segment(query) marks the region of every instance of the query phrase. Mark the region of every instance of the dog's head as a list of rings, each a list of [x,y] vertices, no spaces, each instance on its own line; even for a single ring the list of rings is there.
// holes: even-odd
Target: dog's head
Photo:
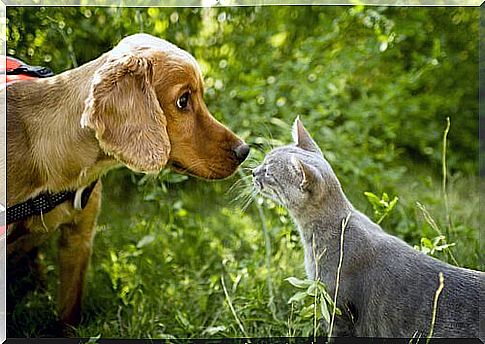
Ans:
[[[199,66],[194,58],[187,52],[164,40],[145,34],[138,34],[124,38],[108,55],[103,65],[95,72],[81,121],[82,126],[94,129],[101,147],[104,151],[135,171],[148,172],[158,172],[168,164],[177,171],[209,179],[217,179],[226,177],[232,174],[248,155],[250,149],[242,140],[212,117],[203,100],[203,82]]]

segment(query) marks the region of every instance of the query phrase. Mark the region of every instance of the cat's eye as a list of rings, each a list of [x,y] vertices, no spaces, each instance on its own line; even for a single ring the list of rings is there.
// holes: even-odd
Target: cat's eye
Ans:
[[[267,181],[267,182],[272,183],[274,183],[276,180],[275,176],[267,170],[266,169],[264,176]]]
[[[190,98],[190,93],[189,91],[185,91],[177,100],[176,103],[177,107],[181,110],[185,110],[188,106]]]
[[[266,164],[268,165],[264,168],[264,176],[267,178],[271,176],[269,172],[269,170],[270,164]]]

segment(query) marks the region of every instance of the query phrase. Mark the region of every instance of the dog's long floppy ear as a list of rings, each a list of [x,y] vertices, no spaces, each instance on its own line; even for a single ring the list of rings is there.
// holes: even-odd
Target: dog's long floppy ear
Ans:
[[[158,101],[152,84],[153,66],[149,56],[137,55],[129,53],[115,58],[110,57],[95,73],[81,121],[81,126],[93,128],[102,149],[133,170],[144,172],[157,172],[166,165],[171,149],[166,127],[166,118]]]
[[[295,120],[293,125],[292,132],[293,139],[296,146],[302,149],[313,152],[323,154],[318,146],[311,136],[305,128],[302,123],[298,116]]]

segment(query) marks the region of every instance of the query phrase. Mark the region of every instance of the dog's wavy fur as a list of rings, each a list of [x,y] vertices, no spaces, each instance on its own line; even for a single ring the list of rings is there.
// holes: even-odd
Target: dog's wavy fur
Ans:
[[[247,154],[239,158],[233,151],[243,144],[242,140],[212,117],[203,100],[203,86],[201,73],[198,64],[190,54],[165,41],[146,34],[138,34],[125,38],[111,51],[84,65],[50,78],[14,83],[7,87],[7,206],[17,204],[46,191],[55,192],[74,190],[88,185],[110,169],[124,165],[135,171],[156,173],[168,165],[177,171],[209,179],[223,178],[232,174]],[[20,256],[39,244],[57,230],[61,231],[59,244],[60,306],[60,319],[63,324],[75,325],[79,323],[84,278],[91,251],[96,219],[100,208],[101,186],[98,182],[84,210],[75,210],[69,201],[42,216],[35,216],[16,224],[9,233],[7,251],[10,257]],[[189,105],[183,110],[176,107],[177,100],[185,91],[190,93]]]

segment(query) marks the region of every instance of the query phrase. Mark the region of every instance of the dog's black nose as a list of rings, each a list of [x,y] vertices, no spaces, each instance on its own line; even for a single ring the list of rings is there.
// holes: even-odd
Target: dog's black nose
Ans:
[[[239,163],[242,163],[247,157],[249,153],[250,149],[248,145],[244,143],[242,143],[233,149],[235,156]]]

